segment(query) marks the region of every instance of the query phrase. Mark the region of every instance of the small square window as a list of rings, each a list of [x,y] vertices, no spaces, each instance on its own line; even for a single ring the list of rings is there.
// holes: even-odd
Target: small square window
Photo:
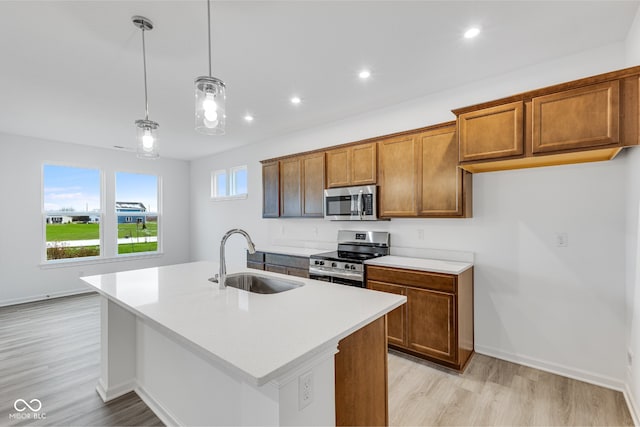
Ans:
[[[224,200],[240,198],[246,198],[248,190],[247,179],[248,177],[246,164],[228,169],[214,171],[211,175],[211,198],[215,200]]]

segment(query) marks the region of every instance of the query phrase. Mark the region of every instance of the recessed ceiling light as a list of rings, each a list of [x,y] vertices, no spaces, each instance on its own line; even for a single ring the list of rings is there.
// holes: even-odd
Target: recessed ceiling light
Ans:
[[[244,120],[248,122],[252,122],[254,119],[254,117],[252,115],[248,114],[246,116],[245,114]]]
[[[292,104],[296,105],[301,103],[301,99],[297,96],[293,96],[290,100]]]
[[[359,78],[364,80],[369,78],[371,76],[371,72],[370,71],[365,69],[366,70],[362,70],[359,74]]]
[[[468,39],[474,38],[475,37],[480,33],[480,29],[476,27],[471,27],[464,33],[464,37]]]

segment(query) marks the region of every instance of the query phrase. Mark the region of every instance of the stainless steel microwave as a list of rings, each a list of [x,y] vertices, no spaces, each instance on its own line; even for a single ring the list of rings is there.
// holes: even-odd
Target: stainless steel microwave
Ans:
[[[331,220],[377,220],[377,187],[374,185],[366,186],[348,187],[328,189],[324,190],[324,218]]]

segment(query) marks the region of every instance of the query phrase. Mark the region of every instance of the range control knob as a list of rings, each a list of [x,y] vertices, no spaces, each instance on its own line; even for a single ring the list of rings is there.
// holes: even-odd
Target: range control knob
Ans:
[[[337,263],[336,262],[332,262],[331,265],[331,267],[337,267]]]
[[[350,268],[351,270],[355,270],[356,268],[356,266],[355,265],[351,265]]]
[[[347,264],[345,264],[344,267],[345,270],[347,270],[351,267]]]

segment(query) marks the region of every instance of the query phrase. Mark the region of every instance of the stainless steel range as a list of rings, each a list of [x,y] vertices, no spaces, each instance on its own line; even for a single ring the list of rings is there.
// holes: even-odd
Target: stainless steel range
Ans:
[[[339,230],[338,235],[338,244],[337,251],[310,255],[309,277],[313,279],[342,284],[359,287],[366,287],[364,263],[367,259],[389,255],[390,236],[388,232],[360,231]]]

